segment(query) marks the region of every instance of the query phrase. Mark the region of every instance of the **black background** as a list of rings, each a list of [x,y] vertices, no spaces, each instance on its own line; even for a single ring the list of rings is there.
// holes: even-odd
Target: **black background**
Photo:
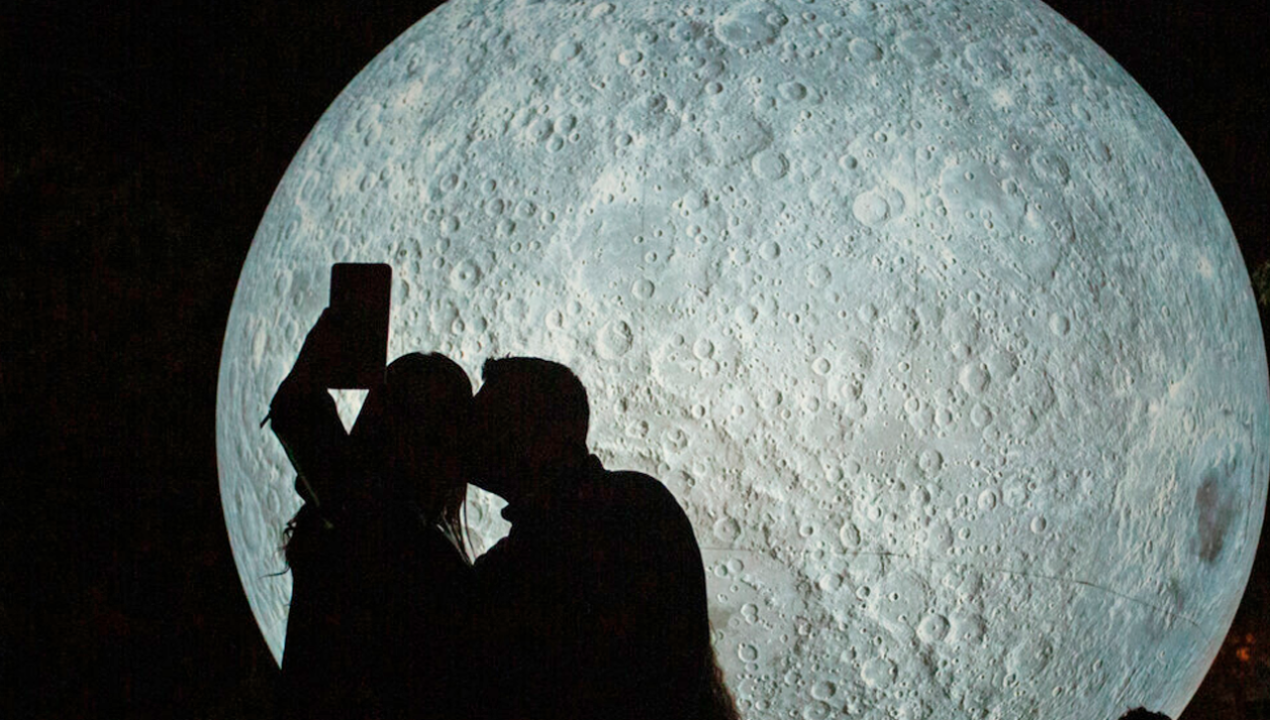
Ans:
[[[267,717],[276,669],[249,611],[232,559],[218,495],[214,433],[216,380],[222,337],[239,271],[273,189],[308,131],[334,97],[373,56],[431,8],[425,3],[336,0],[175,3],[76,3],[33,0],[0,8],[0,281],[4,317],[0,342],[0,433],[4,455],[0,519],[0,711],[2,717]],[[1062,1],[1053,5],[1121,63],[1162,107],[1196,153],[1218,192],[1253,270],[1270,258],[1266,235],[1267,3]],[[1265,542],[1232,632],[1185,720],[1261,718],[1252,701],[1270,697],[1270,566]]]

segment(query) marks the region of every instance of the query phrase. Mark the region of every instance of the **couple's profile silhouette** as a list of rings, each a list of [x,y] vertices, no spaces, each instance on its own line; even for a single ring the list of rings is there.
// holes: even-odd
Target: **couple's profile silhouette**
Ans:
[[[478,394],[461,366],[441,354],[410,353],[391,362],[368,393],[353,428],[346,433],[322,378],[324,364],[341,352],[338,324],[328,308],[310,332],[295,364],[271,401],[268,419],[296,471],[296,489],[304,503],[285,530],[285,557],[294,579],[278,699],[281,717],[413,718],[722,720],[739,717],[713,654],[702,557],[687,516],[664,486],[646,474],[608,471],[585,445],[590,416],[586,390],[566,366],[538,358],[514,357],[486,360]],[[474,562],[470,557],[461,510],[469,483],[505,498],[510,533]]]

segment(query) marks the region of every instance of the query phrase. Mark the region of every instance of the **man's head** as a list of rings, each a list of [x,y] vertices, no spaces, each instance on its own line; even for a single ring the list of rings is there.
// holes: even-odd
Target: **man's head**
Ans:
[[[589,408],[585,387],[567,366],[538,358],[510,357],[487,360],[482,369],[483,386],[476,397],[473,426],[472,482],[478,486],[509,499],[528,492],[553,471],[574,466],[587,456],[586,438],[589,419]]]

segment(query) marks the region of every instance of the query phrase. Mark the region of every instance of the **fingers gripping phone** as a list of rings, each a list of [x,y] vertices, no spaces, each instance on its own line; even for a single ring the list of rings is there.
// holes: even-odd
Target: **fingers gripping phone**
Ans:
[[[337,263],[331,268],[329,312],[339,338],[327,373],[326,386],[333,389],[368,389],[383,381],[386,361],[391,294],[392,270],[389,264]]]

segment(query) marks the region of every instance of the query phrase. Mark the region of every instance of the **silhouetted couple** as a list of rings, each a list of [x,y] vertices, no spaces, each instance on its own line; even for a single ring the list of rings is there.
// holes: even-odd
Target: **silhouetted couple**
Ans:
[[[294,581],[282,668],[281,712],[284,717],[482,718],[516,720],[735,719],[736,710],[718,669],[711,643],[703,565],[689,520],[670,493],[653,478],[634,472],[608,472],[585,446],[589,415],[586,391],[568,367],[531,357],[487,360],[477,396],[461,367],[438,353],[405,355],[387,366],[383,385],[371,388],[351,432],[345,433],[331,398],[319,378],[338,341],[324,312],[271,404],[272,427],[297,471],[296,487],[305,504],[287,527],[286,556]],[[461,513],[467,481],[506,499],[511,533],[473,563],[469,562]]]

